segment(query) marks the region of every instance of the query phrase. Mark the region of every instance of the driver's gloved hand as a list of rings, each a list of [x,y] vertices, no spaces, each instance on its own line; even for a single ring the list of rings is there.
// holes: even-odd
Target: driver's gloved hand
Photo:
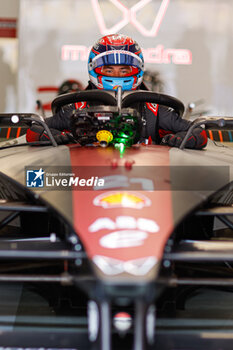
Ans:
[[[207,144],[207,135],[205,129],[201,128],[202,127],[198,127],[194,129],[193,129],[192,133],[186,142],[185,147],[185,148],[196,149],[203,149]],[[161,142],[161,144],[165,144],[170,146],[173,147],[179,147],[183,140],[186,134],[186,131],[181,131],[174,134],[168,134],[164,136]]]
[[[43,127],[39,125],[33,124],[31,128],[27,130],[27,132],[26,136],[27,142],[42,141],[50,141],[50,139]],[[56,129],[51,129],[50,127],[50,130],[55,139],[56,143],[60,145],[62,144],[75,143],[77,142],[71,133],[67,131],[62,132]]]
[[[71,143],[76,143],[76,141],[71,133],[67,131],[61,132],[54,129],[50,129],[54,138],[58,145],[66,144]],[[45,131],[40,137],[40,141],[47,141],[50,139]]]
[[[69,132],[62,132],[59,138],[59,135],[56,135],[55,138],[56,142],[59,144],[78,143],[77,142],[74,138],[72,134]],[[58,141],[57,139],[58,137]]]
[[[179,147],[181,144],[186,134],[186,131],[182,131],[175,134],[168,134],[164,136],[161,142],[161,144],[166,145],[173,147]],[[188,148],[195,148],[196,144],[196,139],[192,134],[187,141],[185,147]]]

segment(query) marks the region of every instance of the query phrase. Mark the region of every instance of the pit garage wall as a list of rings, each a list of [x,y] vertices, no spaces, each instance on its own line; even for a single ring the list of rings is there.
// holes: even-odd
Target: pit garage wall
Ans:
[[[17,106],[17,82],[18,60],[18,50],[17,27],[17,21],[19,8],[19,4],[18,0],[0,0],[0,113],[5,112],[12,112],[16,110]]]
[[[45,104],[55,97],[55,89],[49,92],[45,89],[57,87],[66,79],[79,79],[85,86],[88,80],[87,69],[87,58],[90,47],[101,35],[117,32],[129,35],[136,39],[143,49],[147,69],[158,73],[164,84],[163,92],[180,98],[186,104],[191,101],[204,100],[198,109],[211,111],[209,113],[232,114],[233,78],[232,60],[233,54],[233,43],[232,39],[233,25],[233,0],[227,0],[103,0],[20,0],[19,35],[20,48],[19,53],[19,84],[18,88],[19,106],[19,111],[29,112],[35,110],[35,100],[40,99]]]

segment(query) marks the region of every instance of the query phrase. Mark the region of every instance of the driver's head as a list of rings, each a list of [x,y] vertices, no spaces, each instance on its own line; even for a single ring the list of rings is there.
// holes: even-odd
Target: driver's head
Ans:
[[[144,62],[141,50],[137,43],[131,38],[125,35],[119,34],[114,34],[112,35],[105,36],[98,40],[91,50],[88,61],[88,71],[91,82],[99,89],[113,90],[120,86],[121,86],[123,90],[134,90],[141,84],[144,71]]]

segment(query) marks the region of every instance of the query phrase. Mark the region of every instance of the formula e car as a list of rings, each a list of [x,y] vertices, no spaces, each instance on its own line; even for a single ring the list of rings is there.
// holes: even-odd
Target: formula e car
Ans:
[[[233,117],[201,117],[193,122],[179,148],[172,148],[165,145],[154,145],[146,142],[138,143],[140,129],[146,122],[134,108],[136,102],[145,102],[166,105],[182,115],[184,107],[181,101],[167,95],[144,91],[123,93],[119,88],[116,92],[96,91],[82,91],[57,97],[52,104],[53,113],[64,105],[75,102],[90,101],[93,107],[73,111],[72,127],[77,140],[72,144],[58,146],[46,123],[38,115],[17,113],[0,115],[0,127],[28,127],[35,122],[44,127],[49,137],[48,142],[26,143],[19,139],[0,143],[0,262],[0,348],[27,348],[94,349],[107,350],[121,348],[138,350],[153,349],[230,349],[233,336],[232,302],[233,272],[233,223],[230,219],[233,213],[232,179],[233,149],[210,140],[205,150],[192,150],[184,147],[194,127],[201,126],[232,129]]]

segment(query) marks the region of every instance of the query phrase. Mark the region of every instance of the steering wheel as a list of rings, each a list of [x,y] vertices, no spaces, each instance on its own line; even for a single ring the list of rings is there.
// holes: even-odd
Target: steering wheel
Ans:
[[[73,103],[87,101],[94,102],[98,102],[99,106],[101,104],[113,106],[116,106],[117,103],[115,98],[109,93],[105,91],[99,90],[86,90],[84,91],[79,91],[77,92],[64,94],[59,96],[54,99],[51,105],[51,107],[53,114],[57,113],[62,107],[62,106]]]
[[[88,90],[65,94],[57,97],[53,101],[51,106],[53,114],[57,113],[61,108],[63,106],[72,103],[81,102],[83,101],[98,102],[98,105],[102,104],[106,105],[115,106],[117,105],[117,99],[113,96],[113,92],[100,90]],[[179,100],[174,97],[167,95],[143,90],[134,91],[124,92],[122,102],[122,108],[129,107],[139,102],[143,103],[148,102],[154,103],[165,106],[173,108],[176,113],[180,116],[182,116],[185,108],[183,103]]]

